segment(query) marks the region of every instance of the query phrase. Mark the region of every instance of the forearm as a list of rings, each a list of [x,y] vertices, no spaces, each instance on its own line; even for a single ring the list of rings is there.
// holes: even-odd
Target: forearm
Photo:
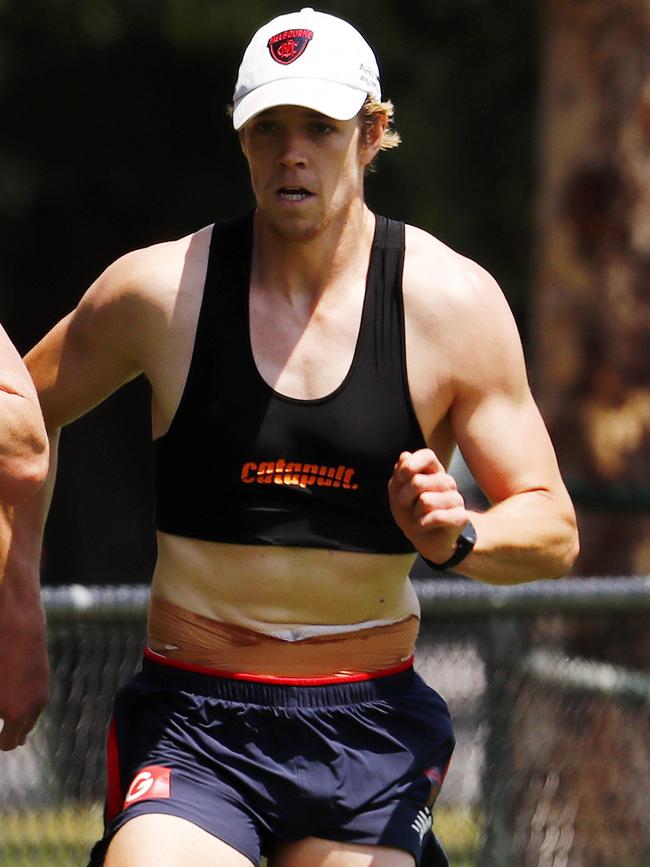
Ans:
[[[541,579],[560,578],[569,571],[578,553],[578,538],[574,511],[568,496],[563,493],[554,494],[544,491],[532,491],[515,495],[483,513],[470,512],[469,516],[477,531],[477,541],[473,551],[453,570],[460,574],[491,584],[515,584]]]
[[[34,529],[41,523],[36,517],[35,501],[38,495],[20,506],[0,506],[0,659],[18,643],[27,654],[31,646],[45,643],[45,621],[40,598],[40,573],[41,533]]]
[[[45,617],[40,598],[40,565],[43,529],[54,482],[55,462],[51,463],[49,483],[41,488],[33,497],[18,505],[0,504],[0,672],[0,718],[4,722],[0,735],[0,750],[10,750],[24,743],[47,701],[49,680]]]
[[[49,451],[51,455],[47,477],[44,484],[32,497],[17,505],[2,503],[0,510],[0,598],[10,585],[12,594],[25,594],[31,598],[38,595],[42,542],[44,527],[52,496],[56,472],[59,431],[54,431],[49,438]]]

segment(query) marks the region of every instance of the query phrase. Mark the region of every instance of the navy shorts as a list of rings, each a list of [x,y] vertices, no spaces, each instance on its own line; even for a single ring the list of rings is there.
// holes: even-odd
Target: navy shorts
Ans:
[[[100,867],[113,834],[131,818],[152,812],[185,818],[240,851],[255,864],[278,841],[292,842],[310,836],[343,842],[394,847],[411,852],[418,864],[434,867],[448,863],[431,830],[431,811],[455,744],[447,705],[411,668],[372,679],[314,686],[261,682],[189,671],[144,659],[142,672],[117,693],[108,744],[108,789],[104,837],[92,850],[89,867]]]

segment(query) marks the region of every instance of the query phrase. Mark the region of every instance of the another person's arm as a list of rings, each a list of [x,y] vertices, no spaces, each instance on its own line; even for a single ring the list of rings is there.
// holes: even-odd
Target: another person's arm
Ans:
[[[48,463],[47,439],[43,420],[36,392],[26,368],[4,330],[0,325],[0,501],[6,504],[14,504],[22,501],[33,494],[43,482],[47,473]]]
[[[40,600],[40,567],[42,536],[56,473],[56,448],[60,428],[86,412],[142,370],[142,364],[137,356],[151,346],[151,324],[161,318],[147,313],[148,304],[131,273],[131,259],[114,264],[88,291],[77,308],[58,324],[28,355],[26,360],[40,399],[51,446],[50,470],[47,482],[31,499],[14,506],[4,504],[0,510],[0,685],[0,718],[4,723],[0,735],[0,750],[10,750],[23,743],[47,702],[49,676],[45,637],[45,621]]]
[[[6,749],[24,741],[23,729],[33,726],[32,718],[39,713],[45,700],[47,673],[47,660],[37,649],[34,657],[32,643],[19,640],[22,633],[36,636],[37,642],[44,643],[43,619],[38,598],[32,603],[24,601],[29,594],[16,593],[15,583],[8,578],[8,559],[16,560],[17,536],[21,533],[12,526],[16,511],[39,489],[46,477],[48,466],[48,443],[44,424],[35,389],[26,368],[3,328],[0,325],[0,577],[0,725],[0,749]]]

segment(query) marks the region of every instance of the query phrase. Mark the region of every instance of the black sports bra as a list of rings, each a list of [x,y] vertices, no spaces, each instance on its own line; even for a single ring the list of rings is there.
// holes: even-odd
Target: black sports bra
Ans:
[[[349,371],[340,386],[326,397],[304,401],[276,393],[261,377],[252,354],[249,324],[249,288],[253,217],[249,216],[214,224],[204,291],[191,365],[181,402],[168,432],[155,442],[157,527],[165,533],[227,543],[311,547],[375,553],[407,553],[415,550],[394,522],[388,503],[387,484],[400,451],[421,449],[425,444],[410,398],[406,374],[402,280],[404,256],[404,224],[377,216],[357,345]]]

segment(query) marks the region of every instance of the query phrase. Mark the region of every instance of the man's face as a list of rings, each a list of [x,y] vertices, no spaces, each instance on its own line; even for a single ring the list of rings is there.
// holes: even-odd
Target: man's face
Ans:
[[[252,118],[240,132],[241,145],[248,162],[258,210],[276,232],[289,240],[310,240],[337,219],[344,219],[353,201],[362,201],[364,166],[370,160],[369,149],[360,142],[360,125],[357,118],[347,121],[339,121],[305,108],[294,106],[279,106],[261,113]]]

